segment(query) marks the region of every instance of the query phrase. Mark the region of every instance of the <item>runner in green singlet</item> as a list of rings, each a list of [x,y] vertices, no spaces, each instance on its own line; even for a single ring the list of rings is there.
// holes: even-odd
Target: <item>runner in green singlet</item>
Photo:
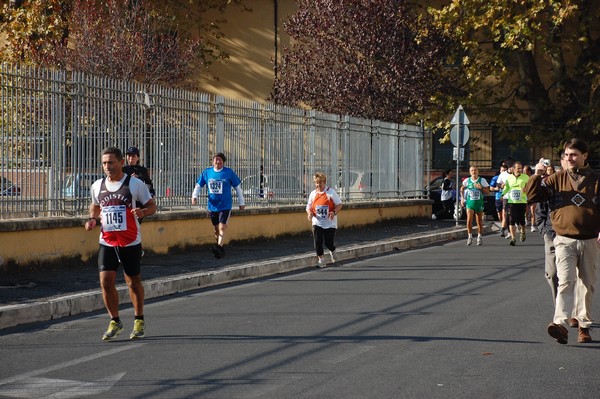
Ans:
[[[480,177],[478,168],[472,165],[469,170],[470,174],[470,177],[464,180],[461,187],[461,204],[466,207],[467,213],[467,221],[466,221],[468,237],[467,241],[467,245],[471,245],[472,241],[472,225],[474,216],[475,216],[478,232],[477,245],[482,245],[483,220],[484,202],[484,194],[490,194],[489,185],[485,178]]]

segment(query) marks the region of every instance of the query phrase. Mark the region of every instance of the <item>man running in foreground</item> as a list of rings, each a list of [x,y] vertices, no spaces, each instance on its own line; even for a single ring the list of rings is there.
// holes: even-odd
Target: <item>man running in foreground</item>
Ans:
[[[107,330],[102,337],[103,340],[111,340],[122,332],[123,326],[119,316],[119,298],[115,283],[118,267],[122,265],[134,310],[135,317],[133,329],[129,339],[136,339],[145,337],[144,304],[144,288],[141,281],[140,263],[142,250],[140,225],[138,219],[155,214],[156,205],[147,187],[142,181],[123,172],[124,160],[122,152],[118,148],[110,147],[102,150],[102,166],[106,177],[95,181],[91,188],[92,203],[90,207],[89,218],[85,225],[85,230],[92,230],[96,225],[99,216],[101,221],[100,244],[98,259],[99,277],[104,303],[111,319]],[[135,206],[138,203],[143,204],[143,208]]]

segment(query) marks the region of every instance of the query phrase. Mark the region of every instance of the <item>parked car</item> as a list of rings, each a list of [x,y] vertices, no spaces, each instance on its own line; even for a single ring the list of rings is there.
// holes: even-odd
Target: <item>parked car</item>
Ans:
[[[370,198],[370,184],[369,177],[364,171],[356,170],[350,170],[348,173],[348,183],[347,190],[344,182],[345,176],[345,172],[341,171],[338,173],[337,180],[335,187],[336,192],[343,198],[358,199]]]
[[[443,180],[443,176],[438,176],[431,181],[429,185],[425,188],[425,192],[429,191],[429,198],[433,200],[434,202],[432,206],[432,213],[434,214],[441,210],[443,207],[441,199],[441,188]],[[498,220],[497,213],[495,207],[495,193],[492,193],[484,196],[484,215],[492,216],[494,220]],[[489,185],[494,174],[480,173],[480,176],[486,179]],[[459,206],[459,220],[467,218],[463,208]],[[457,194],[457,190],[453,190],[453,200],[456,200]],[[461,176],[461,183],[467,176]],[[456,221],[456,212],[455,210],[453,217]],[[453,180],[455,183],[455,177],[453,176]]]
[[[8,179],[8,178],[0,176],[0,196],[20,196],[21,192],[20,187],[19,187]]]
[[[62,194],[64,198],[86,198],[90,196],[90,189],[92,184],[97,180],[105,176],[101,174],[97,173],[68,173],[66,176],[62,189]]]
[[[174,173],[170,171],[168,172],[160,172],[152,176],[157,197],[183,197],[189,199],[199,177],[199,172],[184,172],[182,173],[178,172]]]
[[[249,199],[269,199],[292,198],[302,198],[302,186],[298,177],[288,174],[278,174],[268,175],[253,175],[243,178],[241,183],[243,195]]]

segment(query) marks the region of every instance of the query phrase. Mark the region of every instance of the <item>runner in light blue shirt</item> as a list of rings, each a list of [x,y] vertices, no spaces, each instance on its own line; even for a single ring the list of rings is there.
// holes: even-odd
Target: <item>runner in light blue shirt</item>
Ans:
[[[241,210],[245,209],[245,203],[241,187],[241,180],[232,169],[224,166],[227,157],[222,153],[217,153],[213,158],[213,166],[204,170],[198,179],[192,195],[192,204],[195,206],[202,187],[207,186],[208,190],[208,202],[207,206],[212,223],[214,228],[216,243],[212,248],[212,252],[216,258],[220,258],[224,256],[224,236],[228,221],[231,214],[232,204],[232,187],[237,192],[239,208]]]

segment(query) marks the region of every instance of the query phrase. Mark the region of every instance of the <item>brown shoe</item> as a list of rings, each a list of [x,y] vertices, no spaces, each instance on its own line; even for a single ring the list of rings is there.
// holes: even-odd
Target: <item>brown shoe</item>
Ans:
[[[568,331],[564,326],[553,323],[550,323],[547,328],[548,334],[555,339],[558,343],[563,344],[567,344],[568,340]]]
[[[575,318],[570,318],[569,321],[569,326],[572,328],[578,328],[578,320]]]
[[[580,326],[579,330],[578,339],[578,343],[588,343],[593,341],[589,332],[589,328],[581,328]]]

